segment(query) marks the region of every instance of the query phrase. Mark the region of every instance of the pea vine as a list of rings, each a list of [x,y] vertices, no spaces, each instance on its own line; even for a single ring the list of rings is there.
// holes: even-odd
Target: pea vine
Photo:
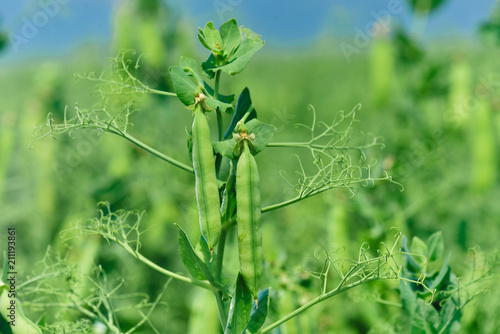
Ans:
[[[222,75],[233,76],[243,71],[252,57],[265,44],[258,35],[240,26],[233,19],[222,24],[218,31],[211,22],[198,30],[198,39],[210,53],[204,63],[182,56],[178,65],[170,68],[174,92],[156,90],[137,78],[141,57],[131,61],[132,51],[124,51],[111,61],[111,71],[98,75],[92,72],[77,77],[96,82],[101,101],[87,110],[76,106],[72,113],[65,109],[63,119],[58,123],[52,115],[48,115],[46,123],[39,128],[41,134],[38,139],[66,134],[70,136],[78,129],[89,129],[116,134],[173,166],[196,175],[196,199],[202,236],[194,245],[182,227],[178,226],[179,254],[188,273],[182,274],[163,268],[141,253],[141,243],[143,212],[122,210],[112,211],[109,204],[101,203],[98,217],[77,224],[60,235],[66,241],[83,236],[97,235],[119,246],[134,258],[167,277],[167,282],[155,301],[142,301],[138,310],[141,320],[126,332],[131,333],[140,326],[147,325],[156,333],[161,332],[150,322],[150,314],[158,306],[171,278],[211,291],[216,299],[220,322],[226,333],[266,333],[315,305],[354,287],[376,280],[399,280],[403,308],[409,318],[416,319],[429,311],[426,307],[436,300],[447,304],[453,312],[443,314],[443,323],[450,327],[459,315],[461,304],[442,292],[458,286],[444,253],[444,243],[441,236],[433,234],[427,243],[414,239],[411,244],[398,232],[391,248],[382,243],[376,255],[372,256],[364,243],[356,260],[344,259],[329,251],[322,252],[323,264],[320,271],[305,271],[319,281],[320,295],[281,318],[268,320],[269,305],[273,302],[267,282],[263,281],[262,240],[260,233],[261,214],[287,206],[331,189],[344,188],[355,194],[359,186],[374,186],[376,182],[383,181],[402,186],[386,172],[377,168],[377,160],[369,158],[368,150],[384,147],[380,137],[370,136],[356,130],[358,104],[350,112],[338,111],[330,122],[318,121],[315,107],[309,106],[312,117],[311,125],[297,124],[311,135],[302,141],[290,142],[273,141],[276,128],[260,120],[248,88],[242,90],[235,102],[235,95],[223,95],[220,91]],[[189,110],[194,112],[195,122],[186,137],[193,167],[153,148],[131,134],[133,113],[137,110],[135,99],[138,94],[153,94],[176,97]],[[282,171],[282,176],[296,196],[281,203],[261,207],[259,176],[262,172],[253,157],[266,149],[291,149],[298,165],[295,181]],[[114,308],[114,300],[124,281],[109,286],[104,270],[100,268],[89,282],[96,287],[95,294],[85,298],[74,293],[54,306],[70,306],[89,319],[98,320],[112,332],[122,333],[115,314],[122,310]],[[238,228],[240,270],[236,277],[226,280],[224,264],[225,249],[230,229]],[[444,259],[440,271],[430,271],[426,263]],[[211,141],[209,120],[217,123],[217,140]],[[59,275],[55,269],[35,280],[42,282],[51,275]],[[36,294],[44,288],[40,285],[29,293]],[[405,310],[408,301],[413,301],[414,308]],[[230,117],[229,125],[224,127],[225,117]],[[304,149],[310,157],[306,160],[303,156]],[[57,291],[61,296],[68,290]],[[44,304],[33,302],[32,307]],[[67,276],[71,270],[63,269]]]

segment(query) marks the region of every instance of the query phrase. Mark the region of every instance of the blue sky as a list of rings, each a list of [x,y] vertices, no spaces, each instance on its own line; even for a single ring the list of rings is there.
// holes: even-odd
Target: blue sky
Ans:
[[[261,34],[266,41],[267,46],[276,47],[297,47],[306,46],[322,36],[348,36],[354,34],[356,26],[362,29],[374,19],[372,14],[387,10],[390,3],[402,3],[403,10],[391,16],[391,20],[395,20],[410,28],[419,22],[408,9],[403,0],[372,0],[368,1],[338,0],[287,1],[283,0],[187,0],[181,1],[167,0],[177,13],[200,27],[211,20],[217,25],[230,18],[236,17],[238,22]],[[69,53],[81,44],[92,43],[110,44],[112,10],[123,0],[25,0],[23,1],[3,1],[0,10],[1,29],[9,31],[14,36],[22,36],[28,34],[29,38],[15,40],[18,53],[11,49],[3,54],[4,59],[29,58],[42,55],[51,56]],[[425,25],[425,31],[419,33],[424,40],[454,36],[473,37],[479,23],[485,20],[491,12],[496,0],[471,1],[467,0],[449,0],[447,4],[431,15]],[[37,23],[39,27],[33,25],[29,24]]]

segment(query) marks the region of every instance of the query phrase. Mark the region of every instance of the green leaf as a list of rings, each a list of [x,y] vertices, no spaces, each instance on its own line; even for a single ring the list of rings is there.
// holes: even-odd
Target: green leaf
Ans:
[[[224,334],[239,334],[243,332],[249,321],[252,308],[252,295],[246,286],[242,277],[241,274],[238,274],[233,297],[231,301],[228,318]]]
[[[175,224],[179,230],[179,250],[181,257],[183,263],[193,277],[199,280],[203,280],[208,279],[213,282],[212,276],[209,269],[206,265],[198,256],[192,246],[185,232],[179,225]]]
[[[210,249],[208,245],[207,240],[202,236],[204,235],[200,235],[200,238],[198,243],[196,246],[195,250],[196,254],[200,257],[205,265],[209,268],[209,273],[213,272],[213,265],[215,261],[216,256],[210,252]]]
[[[0,315],[0,333],[5,334],[13,334],[12,330],[10,326],[6,320],[2,317]]]
[[[414,236],[412,240],[411,247],[411,251],[414,255],[414,259],[423,267],[424,267],[424,272],[426,266],[428,250],[427,245],[421,239],[416,236]]]
[[[246,86],[242,92],[239,96],[236,107],[236,110],[231,122],[224,136],[224,139],[232,138],[232,133],[237,123],[245,114],[249,110],[252,105],[251,97],[249,90]],[[257,117],[255,108],[250,114],[246,121],[249,121]]]
[[[222,47],[225,55],[229,55],[241,42],[242,38],[240,30],[235,19],[234,18],[222,24],[219,29],[222,40]]]
[[[417,299],[417,305],[412,324],[411,334],[437,334],[438,330],[437,329],[439,325],[439,315],[435,308],[431,305],[427,305],[423,299]]]
[[[276,129],[273,125],[266,124],[256,119],[252,119],[252,120],[246,123],[245,124],[249,134],[255,134],[255,139],[252,143],[253,148],[252,150],[254,155],[259,153],[265,148],[272,138]],[[235,150],[237,144],[235,140],[231,138],[224,141],[214,142],[212,144],[215,152],[231,159],[237,158],[238,154],[237,150]]]
[[[248,324],[246,329],[252,333],[255,333],[261,328],[265,321],[268,313],[269,307],[269,298],[270,300],[269,292],[269,288],[268,288],[259,293],[258,298],[257,304],[253,304],[250,320]]]
[[[199,85],[203,85],[204,83],[202,73],[200,70],[201,67],[196,60],[193,59],[188,57],[181,56],[179,63],[180,67],[182,67],[186,72],[186,70],[190,72],[193,77],[199,84]]]
[[[220,111],[230,114],[233,112],[233,105],[229,103],[225,103],[211,97],[207,97],[206,102],[207,105],[211,108],[215,110],[219,107]]]
[[[207,41],[203,31],[201,28],[198,28],[198,38],[201,44],[207,49],[211,51],[212,51],[212,47]]]
[[[217,63],[214,55],[212,52],[206,61],[202,63],[202,68],[209,77],[211,79],[213,79],[215,75],[215,70],[213,70],[217,68]]]
[[[197,85],[192,81],[182,67],[176,66],[172,66],[169,70],[172,80],[175,92],[180,101],[187,106],[192,106],[195,102],[195,94],[199,89]]]
[[[402,332],[407,333],[411,333],[411,326],[413,319],[416,307],[417,300],[417,296],[415,290],[413,292],[412,283],[404,281],[405,280],[400,280],[399,283],[400,296],[402,304],[401,324],[401,328]]]
[[[232,139],[227,139],[229,140],[212,142],[212,145],[215,152],[230,159],[234,159],[237,157],[233,154],[233,150],[236,145],[236,142]]]
[[[444,243],[442,233],[443,232],[439,231],[430,236],[427,243],[428,247],[428,253],[427,258],[428,256],[429,261],[434,261],[438,259],[443,256],[444,250]]]
[[[406,271],[417,274],[422,273],[422,269],[419,263],[417,263],[413,257],[409,254],[404,254],[404,257],[406,261],[405,266]],[[410,250],[408,246],[408,241],[407,237],[403,235],[402,240],[402,246],[403,252],[408,253],[410,253]]]
[[[219,93],[218,95],[218,99],[222,102],[230,104],[234,101],[234,94],[228,95],[223,95]],[[214,89],[209,85],[205,82],[203,82],[204,87],[208,94],[213,97],[214,95]]]
[[[439,328],[442,333],[458,333],[460,328],[460,320],[462,316],[462,312],[460,308],[454,302],[453,298],[447,299],[447,301],[441,311],[441,317],[440,328]]]
[[[243,40],[239,46],[229,60],[227,64],[217,68],[215,70],[221,70],[225,73],[231,75],[235,75],[243,71],[250,61],[252,57],[258,50],[264,46],[264,41],[258,40],[253,40],[248,38]],[[214,71],[212,68],[211,71]]]
[[[245,123],[249,134],[255,133],[255,139],[253,143],[255,150],[254,154],[261,152],[267,145],[271,140],[276,130],[274,126],[264,123],[256,119],[253,119]]]
[[[206,41],[211,45],[212,49],[212,51],[217,53],[221,51],[222,47],[222,41],[221,36],[218,30],[213,26],[213,22],[209,21],[205,26],[204,30],[203,30]]]
[[[226,221],[232,218],[236,215],[237,202],[236,201],[236,160],[230,160],[230,169],[223,196],[223,202],[222,206],[224,209],[222,215],[226,217]]]
[[[451,273],[451,268],[449,265],[449,261],[451,254],[448,254],[442,267],[438,275],[437,275],[435,279],[431,280],[429,287],[431,289],[445,289],[449,282]]]

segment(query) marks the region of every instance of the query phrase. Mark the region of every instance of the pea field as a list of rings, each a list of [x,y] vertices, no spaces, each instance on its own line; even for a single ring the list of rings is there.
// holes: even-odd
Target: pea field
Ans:
[[[467,2],[459,0],[392,0],[335,10],[313,37],[290,38],[308,33],[328,5],[323,1],[312,1],[300,20],[291,19],[303,4],[278,2],[280,6],[257,1],[177,2],[156,0],[118,1],[105,5],[111,8],[95,38],[51,45],[48,38],[64,40],[64,28],[54,29],[59,19],[78,20],[73,6],[82,6],[99,20],[97,1],[87,1],[84,5],[60,0],[29,1],[14,21],[7,9],[0,12],[0,334],[62,333],[283,334],[316,333],[489,334],[500,333],[499,245],[500,219],[500,3],[494,1],[472,26],[465,8],[456,11],[457,28],[450,32],[438,24],[441,17]],[[467,32],[459,29],[462,21],[471,27]],[[250,14],[261,9],[260,19]]]

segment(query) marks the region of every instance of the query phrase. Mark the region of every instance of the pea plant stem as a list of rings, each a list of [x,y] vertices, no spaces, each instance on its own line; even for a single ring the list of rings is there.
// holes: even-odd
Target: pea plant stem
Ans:
[[[139,147],[161,159],[181,169],[190,173],[194,173],[193,168],[178,161],[160,152],[127,133],[118,130],[114,128],[109,128],[109,132],[116,134],[126,139]]]
[[[216,268],[215,277],[216,281],[220,281],[222,274],[223,261],[225,246],[228,231],[225,227],[225,225],[222,229],[221,234],[218,245],[217,251]]]
[[[348,285],[342,285],[346,282],[344,280],[339,284],[337,288],[327,293],[321,295],[315,298],[301,307],[295,310],[277,321],[262,329],[256,333],[262,334],[267,333],[287,321],[291,319],[315,305],[325,300],[343,292],[364,283],[380,279],[377,277],[373,277],[371,278],[363,279]]]
[[[222,114],[219,108],[216,109],[216,110],[218,129],[218,140],[221,141],[224,139],[224,132]],[[214,99],[218,99],[219,89],[220,84],[221,70],[217,71],[215,76],[214,95]]]
[[[227,237],[227,229],[223,227],[220,237],[217,249],[217,254],[215,274],[215,281],[220,284],[222,273],[222,269],[225,245]],[[222,297],[223,296],[223,292],[219,290],[213,290],[217,304],[218,312],[222,328],[225,328],[227,321],[227,315]],[[218,135],[218,140],[221,141],[224,139],[224,132],[222,114],[218,107],[216,111]],[[221,72],[220,70],[215,73],[214,98],[217,99],[219,94]],[[222,156],[220,154],[216,154],[215,161],[216,175],[219,176],[220,169],[222,160]],[[222,198],[222,193],[218,195]]]
[[[227,315],[222,298],[222,292],[215,290],[213,290],[213,294],[214,293],[217,305],[219,317],[221,323],[221,327],[224,328],[225,328],[227,321]]]
[[[307,142],[276,142],[268,143],[266,147],[279,148],[287,147],[298,148],[316,149],[320,150],[327,149],[351,150],[358,150],[362,148],[369,148],[377,145],[376,142],[369,143],[360,147],[361,146],[342,146],[328,145],[312,144],[312,140]]]
[[[176,279],[181,281],[195,285],[211,291],[213,291],[213,287],[209,283],[202,281],[200,281],[183,276],[163,268],[158,265],[145,257],[143,255],[131,248],[129,244],[120,240],[107,236],[111,239],[116,242],[120,245],[129,253],[153,269],[165,275]]]

